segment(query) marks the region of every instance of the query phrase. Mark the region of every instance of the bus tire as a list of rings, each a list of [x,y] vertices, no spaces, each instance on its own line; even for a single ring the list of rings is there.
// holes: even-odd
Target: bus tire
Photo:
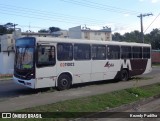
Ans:
[[[59,76],[58,81],[58,85],[57,86],[58,90],[62,90],[69,89],[71,85],[71,78],[67,75],[65,74],[63,74]]]
[[[127,81],[129,78],[129,74],[127,70],[126,69],[122,69],[124,70],[121,70],[120,77],[120,81]]]

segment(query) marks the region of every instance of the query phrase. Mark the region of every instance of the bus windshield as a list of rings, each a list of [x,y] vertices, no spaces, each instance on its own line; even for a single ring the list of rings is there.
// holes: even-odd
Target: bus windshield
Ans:
[[[14,72],[14,76],[19,78],[28,79],[28,80],[32,78],[34,78],[35,74],[35,68],[34,64],[35,62],[34,60],[35,56],[34,58],[35,48],[35,38],[33,37],[26,37],[18,39],[17,38],[15,45],[16,50],[15,57]]]
[[[15,68],[24,70],[25,69],[32,69],[33,67],[33,58],[34,48],[30,47],[17,47],[16,51],[16,55]]]

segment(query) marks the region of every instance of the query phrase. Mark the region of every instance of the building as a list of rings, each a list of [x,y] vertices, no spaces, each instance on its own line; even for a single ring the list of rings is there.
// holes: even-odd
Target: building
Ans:
[[[35,37],[52,37],[54,36],[50,33],[42,33],[28,32],[22,32],[22,37],[30,36]]]
[[[52,34],[52,37],[67,38],[69,38],[69,35],[67,30],[61,30],[59,31],[54,32],[50,33]]]
[[[16,33],[12,33],[14,34],[10,34],[2,35],[0,38],[0,66],[1,64],[0,70],[0,74],[13,74],[14,60],[14,46]]]
[[[58,31],[50,33],[43,33],[29,32],[22,32],[22,37],[30,36],[35,37],[55,37],[64,38],[68,38],[68,31],[66,30],[62,30]]]
[[[77,27],[73,27],[69,29],[69,38],[79,39],[94,40],[109,41],[113,40],[112,39],[111,28],[106,27],[102,27],[104,28],[100,30],[92,30],[89,28],[85,27],[81,28],[81,26],[75,26]]]

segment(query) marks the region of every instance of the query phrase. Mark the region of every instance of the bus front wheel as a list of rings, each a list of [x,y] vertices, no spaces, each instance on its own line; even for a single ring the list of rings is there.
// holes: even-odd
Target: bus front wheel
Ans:
[[[69,76],[65,74],[61,75],[60,76],[58,79],[58,85],[57,86],[58,90],[62,90],[69,89],[71,85],[71,80]]]
[[[123,81],[127,81],[129,77],[129,74],[127,70],[125,69],[124,68],[121,72],[120,76],[120,80]]]

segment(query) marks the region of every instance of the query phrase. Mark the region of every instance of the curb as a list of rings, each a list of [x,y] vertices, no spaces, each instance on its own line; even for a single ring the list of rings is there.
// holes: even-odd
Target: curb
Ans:
[[[96,113],[91,114],[87,116],[85,116],[81,118],[74,119],[71,121],[92,121],[97,119],[99,119],[94,117],[100,117],[103,112],[123,112],[125,110],[133,109],[134,107],[146,104],[155,100],[159,98],[160,98],[160,93],[159,95],[153,96],[145,99],[141,99],[138,101],[127,104],[125,104],[121,106],[113,108],[106,110]],[[86,117],[88,118],[85,118]]]
[[[0,81],[5,81],[12,80],[12,78],[4,78],[0,79]]]

